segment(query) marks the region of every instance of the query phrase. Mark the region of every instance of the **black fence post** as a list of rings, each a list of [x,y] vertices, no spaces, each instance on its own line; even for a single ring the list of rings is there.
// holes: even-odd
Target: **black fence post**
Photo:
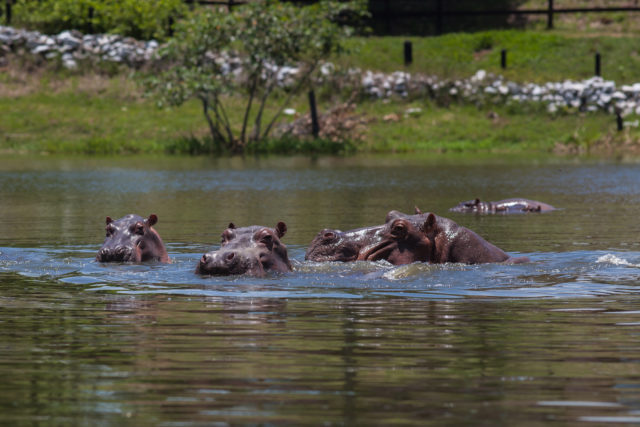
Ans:
[[[443,4],[442,0],[437,0],[436,19],[436,34],[440,36],[443,32]]]
[[[501,52],[501,67],[502,69],[506,69],[507,65],[507,53],[506,49],[502,49]]]
[[[412,42],[410,41],[405,41],[404,44],[404,62],[405,66],[407,66],[411,64],[413,59],[412,54]]]
[[[91,6],[89,6],[88,13],[88,26],[87,24],[88,31],[90,34],[93,33],[93,24],[94,12],[94,8]]]
[[[308,94],[310,106],[310,110],[312,129],[312,133],[315,138],[318,138],[320,129],[317,112],[315,94],[313,90],[310,90]]]
[[[392,20],[391,9],[390,0],[385,0],[385,17],[386,31],[387,35],[391,35],[392,29]]]
[[[595,57],[595,75],[597,76],[601,76],[601,57],[599,52],[596,52]]]
[[[6,0],[5,5],[5,17],[6,25],[10,26],[9,25],[11,24],[12,12],[12,4],[11,0]]]
[[[553,4],[553,0],[548,0],[547,22],[547,28],[549,29],[553,29],[554,25],[553,24],[553,12],[554,8]]]
[[[623,128],[623,120],[621,115],[620,112],[617,112],[616,115],[617,130],[622,132]]]
[[[173,37],[174,33],[174,20],[172,16],[169,16],[168,21],[168,27],[167,34],[169,37]]]
[[[232,8],[234,5],[234,0],[228,0],[227,7],[228,5],[228,11],[231,12]]]

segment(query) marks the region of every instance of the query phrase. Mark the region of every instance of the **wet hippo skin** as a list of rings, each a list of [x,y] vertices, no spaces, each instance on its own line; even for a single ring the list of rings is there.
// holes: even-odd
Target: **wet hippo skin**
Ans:
[[[450,209],[451,212],[472,213],[482,213],[486,214],[499,213],[505,214],[516,213],[539,212],[548,212],[556,209],[552,206],[542,202],[521,198],[516,198],[506,199],[494,202],[484,202],[477,198],[475,200],[465,201]]]
[[[157,261],[166,263],[170,261],[164,244],[160,236],[152,227],[158,220],[157,215],[151,214],[147,219],[132,213],[116,220],[106,216],[106,238],[96,257],[98,262],[134,262]]]
[[[264,276],[267,271],[287,272],[292,270],[286,247],[280,240],[285,235],[287,228],[285,222],[279,222],[275,228],[260,226],[236,227],[232,222],[222,234],[221,246],[219,250],[209,252],[203,255],[196,268],[196,273],[204,275],[229,275],[246,274],[256,276]]]

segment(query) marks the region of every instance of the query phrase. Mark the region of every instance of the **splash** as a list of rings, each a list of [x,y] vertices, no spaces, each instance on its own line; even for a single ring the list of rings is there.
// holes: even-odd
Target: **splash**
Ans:
[[[636,267],[640,267],[640,264],[634,264],[622,258],[617,257],[616,255],[611,254],[607,254],[602,256],[601,256],[597,259],[596,263],[608,263],[616,265],[625,266]]]

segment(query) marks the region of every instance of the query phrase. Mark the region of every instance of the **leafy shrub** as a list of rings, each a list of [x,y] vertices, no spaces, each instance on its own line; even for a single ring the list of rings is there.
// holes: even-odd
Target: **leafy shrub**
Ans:
[[[169,30],[170,19],[176,20],[186,12],[186,6],[182,0],[30,0],[19,0],[14,7],[14,20],[17,24],[49,34],[57,33],[66,29],[76,29],[86,33],[99,33],[110,32],[142,39],[156,38],[161,39],[166,38]]]
[[[289,100],[307,86],[322,61],[343,50],[343,43],[351,29],[336,23],[341,13],[348,10],[351,14],[364,13],[364,3],[360,1],[347,3],[325,0],[309,6],[301,7],[279,1],[253,2],[234,9],[232,13],[220,13],[204,10],[178,25],[175,35],[161,51],[162,59],[158,69],[148,74],[144,81],[148,93],[157,95],[163,105],[178,106],[193,98],[201,102],[204,116],[209,126],[212,141],[231,152],[243,152],[249,143],[254,144],[266,140]],[[229,95],[239,95],[245,103],[244,114],[240,118],[230,115]],[[281,81],[279,68],[287,65],[297,67],[297,72],[289,76],[286,83]],[[226,58],[237,57],[241,65],[235,70],[231,70]],[[283,94],[283,101],[277,102],[276,94]]]

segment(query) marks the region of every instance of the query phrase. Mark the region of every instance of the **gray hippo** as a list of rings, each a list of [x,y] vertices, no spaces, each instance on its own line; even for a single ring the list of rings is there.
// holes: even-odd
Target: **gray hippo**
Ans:
[[[222,234],[222,240],[220,250],[205,253],[200,260],[196,268],[196,273],[204,275],[231,275],[246,274],[256,276],[264,276],[267,271],[287,272],[292,270],[286,247],[280,240],[285,234],[287,230],[285,222],[278,222],[275,228],[260,226],[236,227],[232,222]]]
[[[494,202],[484,202],[477,198],[474,200],[464,201],[449,210],[455,212],[470,213],[493,214],[497,213],[504,214],[534,212],[546,212],[556,210],[553,206],[538,201],[521,198],[516,198],[506,199]]]
[[[138,215],[130,214],[116,220],[106,216],[106,238],[96,257],[98,262],[134,262],[157,261],[167,264],[170,260],[160,235],[151,227],[159,221],[156,215],[152,214],[146,219]]]
[[[325,229],[319,232],[314,238],[307,250],[305,256],[305,260],[320,262],[336,261],[347,262],[357,260],[362,248],[380,240],[380,233],[384,229],[384,225],[377,225],[379,226],[365,227],[347,231],[343,231],[332,229]]]

